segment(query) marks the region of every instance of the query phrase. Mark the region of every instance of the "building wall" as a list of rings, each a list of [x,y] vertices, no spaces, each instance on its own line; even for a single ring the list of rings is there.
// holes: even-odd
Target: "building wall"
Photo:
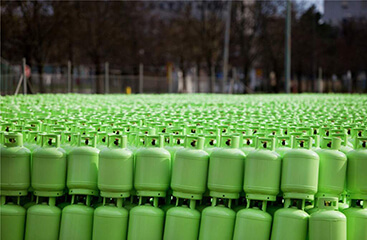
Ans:
[[[324,21],[333,25],[338,25],[342,23],[344,21],[350,18],[367,18],[367,0],[337,0],[339,1],[333,0],[325,0],[324,3]]]

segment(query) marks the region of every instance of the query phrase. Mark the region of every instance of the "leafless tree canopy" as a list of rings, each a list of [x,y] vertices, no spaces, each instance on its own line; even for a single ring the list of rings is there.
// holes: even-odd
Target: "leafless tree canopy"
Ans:
[[[221,71],[222,60],[225,18],[228,4],[223,1],[169,2],[121,1],[39,1],[1,1],[1,57],[11,62],[19,62],[22,57],[42,75],[44,66],[49,63],[64,65],[71,59],[73,65],[86,64],[92,65],[96,75],[103,74],[103,62],[108,61],[112,67],[126,74],[138,74],[138,67],[140,62],[156,68],[146,69],[156,75],[169,61],[181,69],[184,75],[192,66],[209,74]],[[292,78],[298,80],[298,91],[302,91],[300,85],[305,84],[310,86],[306,89],[313,90],[318,68],[322,67],[324,76],[330,79],[332,74],[341,75],[350,70],[354,77],[358,72],[367,70],[367,23],[359,20],[351,20],[338,27],[334,27],[322,22],[321,15],[313,5],[306,10],[301,4],[294,2],[292,8]],[[232,3],[229,64],[241,71],[240,80],[248,86],[250,69],[257,68],[262,69],[262,74],[268,79],[262,91],[283,92],[285,9],[285,2],[277,1],[256,1],[252,5],[245,1],[235,1]],[[96,89],[100,94],[103,84],[101,79],[96,81]],[[268,77],[272,72],[275,82]],[[42,80],[39,88],[44,91]],[[214,84],[210,81],[210,90]],[[356,88],[355,81],[352,88]]]

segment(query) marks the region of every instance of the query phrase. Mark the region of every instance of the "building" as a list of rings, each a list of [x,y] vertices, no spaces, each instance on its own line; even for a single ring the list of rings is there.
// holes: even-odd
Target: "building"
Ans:
[[[341,0],[337,1],[333,0],[324,0],[324,15],[323,20],[327,23],[337,26],[351,18],[356,19],[367,19],[367,0]]]

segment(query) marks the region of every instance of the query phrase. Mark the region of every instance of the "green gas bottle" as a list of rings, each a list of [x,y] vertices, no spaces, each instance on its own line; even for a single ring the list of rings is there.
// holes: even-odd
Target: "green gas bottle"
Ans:
[[[309,224],[309,240],[347,240],[347,221],[345,215],[337,210],[338,208],[338,198],[334,197],[320,197],[318,206],[319,210],[315,212],[310,215]]]
[[[361,201],[357,200],[352,200],[351,203],[351,207],[344,210],[343,212],[345,215],[347,219],[347,239],[350,240],[358,240],[363,239],[363,240],[367,239],[367,230],[366,232],[367,226],[367,200],[363,201],[363,206],[361,205]]]
[[[208,188],[210,191],[210,196],[220,198],[227,198],[234,199],[238,198],[242,188],[244,167],[245,154],[240,150],[238,149],[239,145],[239,136],[230,136],[222,139],[222,144],[220,149],[214,150],[210,156],[209,164],[208,177]]]
[[[34,150],[41,147],[41,132],[37,131],[31,131],[28,133],[27,142],[28,143],[24,143],[24,146],[27,148],[33,153]]]
[[[131,151],[127,149],[127,135],[121,135],[109,134],[107,139],[108,147],[100,151],[99,155],[98,176],[98,187],[101,192],[100,193],[102,197],[119,198],[125,198],[130,196],[130,192],[133,188],[133,168],[134,166],[133,155]]]
[[[164,141],[168,144],[165,147],[166,150],[170,153],[171,157],[171,163],[172,167],[175,159],[175,155],[178,150],[183,149],[185,145],[185,141],[186,137],[185,135],[176,135],[170,134],[168,138],[168,141],[170,142]]]
[[[321,144],[321,149],[315,151],[319,156],[320,160],[319,171],[318,190],[317,197],[326,196],[339,198],[339,195],[343,192],[345,184],[346,173],[347,167],[347,158],[345,154],[339,151],[341,143],[341,139],[336,137],[332,138],[327,137],[323,137]]]
[[[72,195],[71,205],[66,206],[62,211],[62,214],[60,228],[59,240],[68,240],[73,239],[84,240],[88,240],[92,239],[92,235],[93,219],[94,209],[90,205],[91,195],[86,196]]]
[[[1,149],[6,146],[4,144],[5,140],[5,135],[8,133],[4,131],[0,131],[0,149]]]
[[[39,199],[42,197],[37,197],[36,204],[31,207],[27,210],[27,217],[25,233],[25,240],[31,240],[35,239],[44,240],[58,240],[61,215],[61,210],[55,206],[56,199],[53,197],[46,199]]]
[[[145,203],[146,199],[142,196],[139,200],[139,205],[131,209],[130,212],[128,228],[128,240],[144,240],[148,239],[153,240],[162,240],[163,236],[164,218],[164,211],[158,208],[158,199],[156,196],[153,200],[153,204],[146,202]]]
[[[341,139],[341,145],[339,149],[339,151],[344,152],[342,153],[346,154],[351,151],[353,150],[353,146],[348,145],[351,143],[348,140],[348,134],[344,133],[333,133],[332,132],[331,137],[337,137]]]
[[[257,148],[253,151],[248,154],[246,158],[245,164],[244,183],[243,188],[246,193],[246,198],[248,199],[270,201],[275,201],[276,197],[279,192],[280,181],[281,167],[281,158],[279,154],[275,152],[275,138],[257,138]]]
[[[77,147],[79,139],[80,134],[78,133],[68,132],[64,132],[64,133],[61,137],[61,148],[65,150],[66,154],[68,155],[73,148]]]
[[[97,149],[102,150],[108,147],[107,145],[107,141],[108,135],[106,132],[100,131],[96,134],[97,139],[96,146]]]
[[[367,199],[367,173],[366,175],[367,169],[367,138],[363,138],[355,137],[354,150],[347,153],[348,160],[347,177],[347,190],[350,195],[350,199],[359,199],[363,200]]]
[[[276,147],[275,151],[279,154],[281,158],[283,158],[285,153],[289,150],[292,149],[292,145],[293,141],[292,140],[293,136],[277,136],[275,140],[276,140]]]
[[[306,240],[307,234],[309,215],[303,210],[304,206],[305,200],[300,201],[291,199],[286,199],[285,201],[284,208],[277,210],[275,213],[272,227],[271,240]]]
[[[176,206],[169,209],[166,213],[166,218],[165,222],[164,235],[163,239],[166,240],[197,240],[199,235],[200,213],[196,208],[195,210],[196,200],[186,200],[190,203],[185,204],[183,199],[177,199]]]
[[[23,196],[27,195],[30,184],[30,160],[31,154],[29,150],[23,146],[23,138],[22,134],[18,133],[10,133],[4,136],[4,145],[6,146],[1,149],[0,158],[1,174],[0,191],[0,195],[13,196]]]
[[[50,134],[41,135],[42,139],[41,147],[35,150],[32,155],[32,186],[34,190],[34,194],[37,196],[55,197],[63,195],[64,193],[66,178],[66,154],[64,150],[60,148],[60,135]]]
[[[203,149],[204,145],[204,138],[201,137],[187,136],[185,141],[185,148],[177,151],[175,157],[175,161],[173,165],[172,172],[171,188],[173,189],[173,196],[180,198],[196,199],[198,200],[202,198],[202,194],[205,192],[206,188],[207,174],[208,170],[209,156]]]
[[[102,240],[106,239],[113,240],[117,240],[126,239],[127,235],[128,213],[126,209],[122,207],[123,199],[121,198],[114,199],[115,202],[108,203],[106,197],[103,200],[103,206],[97,207],[94,212],[93,225],[93,240]]]
[[[217,135],[211,135],[199,134],[201,135],[199,136],[204,138],[204,151],[206,151],[209,155],[210,156],[213,151],[219,147],[219,136]]]
[[[251,239],[256,240],[269,240],[271,231],[272,218],[270,214],[266,212],[266,206],[267,202],[262,200],[262,207],[261,209],[256,205],[257,201],[248,200],[247,204],[247,208],[241,210],[237,212],[235,225],[234,232],[233,240]]]
[[[67,175],[67,186],[69,190],[69,194],[97,195],[98,195],[98,188],[97,184],[98,172],[98,168],[99,150],[95,148],[96,144],[96,138],[93,136],[82,135],[84,136],[79,135],[78,147],[73,148],[70,152],[68,156]]]
[[[231,240],[233,236],[234,227],[236,214],[231,208],[231,200],[226,200],[228,201],[227,206],[217,200],[222,200],[214,197],[212,202],[212,206],[204,208],[202,212],[202,216],[200,226],[199,236],[199,240]],[[219,203],[217,206],[217,201]]]
[[[14,202],[10,198],[5,196],[1,196],[0,211],[0,240],[23,240],[24,236],[24,229],[25,225],[26,211],[20,204],[20,197],[15,197]]]
[[[288,198],[305,199],[313,200],[314,195],[317,191],[318,182],[319,166],[319,156],[315,152],[311,151],[311,137],[306,138],[293,138],[293,148],[285,153],[283,158],[282,169],[281,185],[281,189],[284,194],[284,198]]]
[[[255,135],[244,135],[242,136],[241,137],[241,142],[240,147],[241,151],[245,153],[246,157],[252,150],[253,152],[256,148],[256,140],[257,136]]]
[[[144,145],[145,147],[138,150],[135,155],[135,167],[134,186],[137,192],[135,193],[139,196],[164,197],[169,187],[170,181],[170,159],[171,157],[168,151],[164,149],[164,135],[156,135],[154,136],[145,136],[144,141]]]

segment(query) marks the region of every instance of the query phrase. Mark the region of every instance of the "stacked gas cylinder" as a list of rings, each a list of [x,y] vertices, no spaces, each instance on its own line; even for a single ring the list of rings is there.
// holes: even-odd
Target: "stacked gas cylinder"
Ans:
[[[263,240],[367,240],[367,96],[359,95],[180,95],[69,95],[1,96],[0,135],[1,152],[0,161],[1,174],[0,191],[0,239],[53,240],[91,240],[107,239],[152,240],[232,240],[248,239]]]

